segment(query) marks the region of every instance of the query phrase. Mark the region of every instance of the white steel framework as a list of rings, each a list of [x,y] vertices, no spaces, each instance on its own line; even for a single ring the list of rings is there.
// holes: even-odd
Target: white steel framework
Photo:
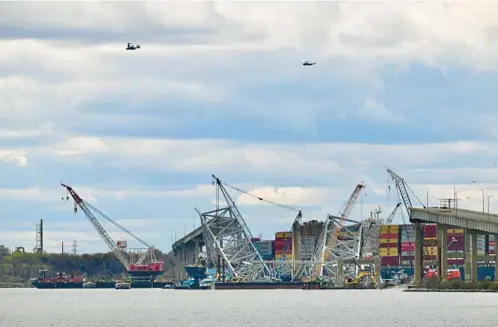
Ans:
[[[218,260],[218,255],[225,261],[227,269],[227,278],[240,278],[250,280],[258,280],[270,278],[270,271],[267,265],[262,259],[251,240],[253,237],[237,207],[232,199],[224,187],[220,179],[213,175],[213,182],[216,186],[216,210],[201,213],[196,209],[200,217],[203,231],[203,235],[206,246],[207,266],[213,266]],[[219,208],[220,192],[221,192],[228,206],[223,208]]]

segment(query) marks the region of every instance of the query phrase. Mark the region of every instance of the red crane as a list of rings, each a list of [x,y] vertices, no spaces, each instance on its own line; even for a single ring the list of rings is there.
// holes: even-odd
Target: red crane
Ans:
[[[85,201],[76,193],[72,187],[61,183],[74,200],[74,211],[76,214],[78,206],[82,210],[87,218],[116,257],[126,269],[132,279],[137,279],[150,278],[152,281],[158,275],[163,274],[163,262],[156,261],[154,254],[154,248],[125,228]],[[132,263],[130,262],[131,256],[122,249],[118,245],[100,223],[94,213],[95,213],[111,223],[146,247],[147,251],[140,256],[136,262]],[[147,264],[143,264],[148,257],[151,261]],[[68,195],[65,199],[69,200]]]

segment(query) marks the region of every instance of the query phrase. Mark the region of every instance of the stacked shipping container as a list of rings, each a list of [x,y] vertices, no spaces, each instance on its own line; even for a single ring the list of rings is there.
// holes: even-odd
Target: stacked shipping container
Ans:
[[[403,266],[412,266],[414,261],[415,241],[415,233],[413,225],[400,225],[400,241],[401,239],[400,248],[401,255],[400,258],[400,264]]]
[[[425,224],[423,228],[424,230],[424,240],[428,240],[435,241],[437,240],[437,233],[436,224]],[[424,260],[427,261],[436,261],[437,259],[437,246],[424,246]]]
[[[464,264],[464,257],[463,259],[464,251],[464,233],[463,229],[447,229],[447,238],[448,242],[447,249],[448,254],[455,253],[460,253],[461,258],[448,258],[448,264],[451,265],[459,265],[459,266]]]
[[[399,253],[398,249],[399,247],[399,225],[381,225],[379,232],[379,255],[381,259],[381,266],[399,266]]]
[[[274,249],[275,255],[275,260],[280,260],[291,261],[293,257],[293,249],[292,245],[293,239],[293,232],[277,232],[275,235]]]
[[[257,241],[253,242],[254,246],[261,256],[263,260],[273,260],[274,255],[273,252],[273,241],[271,240],[263,240],[261,241]]]

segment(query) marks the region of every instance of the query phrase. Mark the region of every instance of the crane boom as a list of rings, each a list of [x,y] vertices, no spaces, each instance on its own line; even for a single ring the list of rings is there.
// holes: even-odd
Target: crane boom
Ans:
[[[395,183],[396,187],[398,190],[400,194],[406,210],[409,216],[410,219],[411,217],[411,213],[412,203],[408,193],[408,191],[406,183],[403,178],[398,175],[388,168],[387,167],[387,171]]]
[[[85,214],[87,218],[97,231],[109,248],[116,256],[123,266],[128,270],[130,269],[130,264],[128,260],[120,248],[119,249],[114,241],[97,219],[91,211],[85,202],[71,187],[61,183],[61,184],[69,193],[76,203]],[[76,206],[75,209],[76,212]]]
[[[398,210],[401,205],[400,201],[395,207],[388,217],[386,221],[386,224],[389,225],[391,224]]]

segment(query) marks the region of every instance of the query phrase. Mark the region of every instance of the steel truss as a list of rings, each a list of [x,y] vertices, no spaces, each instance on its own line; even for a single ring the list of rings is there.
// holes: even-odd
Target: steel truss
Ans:
[[[223,259],[226,265],[228,278],[240,278],[248,280],[260,280],[270,278],[270,270],[259,254],[251,240],[252,236],[235,204],[223,186],[221,181],[213,175],[217,188],[217,209],[202,213],[196,209],[200,217],[206,249],[206,259],[208,268],[217,265],[219,255]],[[219,208],[219,193],[221,192],[228,205],[227,207]]]
[[[359,222],[329,215],[319,240],[319,244],[317,246],[317,250],[312,260],[313,264],[309,265],[304,265],[299,272],[298,278],[310,276],[314,279],[318,277],[325,277],[331,281],[336,283],[337,269],[337,261],[342,260],[347,261],[351,259],[359,259],[361,250],[362,228],[362,224]],[[356,264],[344,264],[344,277],[355,277],[357,273],[358,268]],[[334,246],[329,246],[332,241],[336,242]],[[347,221],[349,225],[344,226]],[[338,231],[339,226],[343,227]]]

